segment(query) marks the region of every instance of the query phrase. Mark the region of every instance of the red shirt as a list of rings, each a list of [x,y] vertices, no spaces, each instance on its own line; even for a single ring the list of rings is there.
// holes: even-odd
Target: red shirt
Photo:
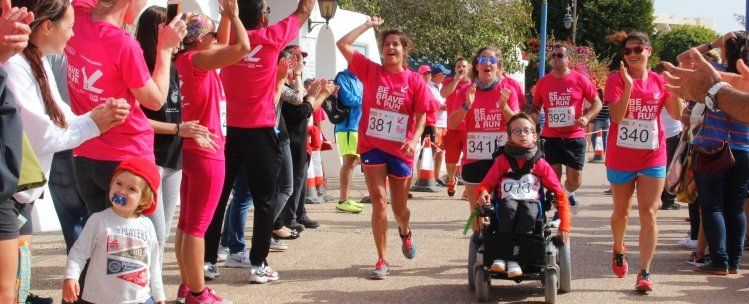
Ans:
[[[446,104],[448,120],[453,111],[461,107],[464,103],[464,99],[458,99],[458,93],[471,85],[473,83],[470,81],[460,81],[457,85],[455,89],[446,99]],[[460,125],[456,128],[450,128],[448,123],[448,130],[465,130],[465,120],[463,120]],[[446,78],[443,82],[443,87],[449,85],[453,80],[453,78]]]
[[[368,59],[356,51],[349,64],[349,70],[359,78],[363,84],[362,118],[359,124],[359,137],[357,153],[361,154],[375,148],[399,158],[411,166],[413,162],[413,156],[405,156],[401,150],[402,144],[413,139],[416,127],[415,118],[416,114],[429,112],[430,108],[431,97],[428,88],[420,75],[407,69],[403,72],[393,73],[387,71],[384,67]]]
[[[620,123],[615,123],[612,119],[608,139],[607,153],[605,163],[607,168],[623,171],[638,171],[659,166],[665,166],[667,162],[666,149],[666,139],[660,117],[665,101],[670,96],[670,92],[664,89],[665,78],[652,71],[648,71],[647,80],[633,79],[633,84],[627,109],[624,117]],[[604,99],[612,108],[619,101],[623,93],[624,83],[620,71],[609,76],[606,81]]]
[[[221,69],[221,78],[226,92],[227,102],[227,125],[232,127],[253,128],[275,127],[275,109],[274,94],[278,57],[282,49],[298,36],[301,25],[296,15],[292,15],[274,25],[256,30],[248,30],[247,34],[252,48],[249,54],[239,62]]]
[[[561,78],[556,77],[551,73],[547,74],[537,82],[535,93],[533,97],[533,104],[538,107],[543,107],[546,116],[545,124],[540,136],[560,138],[581,138],[585,136],[585,128],[576,124],[576,120],[584,115],[584,100],[594,100],[597,95],[597,90],[590,80],[576,71],[570,70],[568,74]]]
[[[507,82],[501,82],[493,88],[485,91],[477,89],[474,102],[465,117],[467,137],[463,150],[462,165],[481,160],[490,160],[493,153],[497,148],[494,143],[495,139],[499,141],[499,146],[504,146],[507,140],[506,123],[508,117],[504,117],[502,109],[499,108],[499,102],[502,88],[509,88],[510,94],[507,104],[514,111],[519,111],[519,101],[514,89],[510,88]],[[468,87],[460,91],[458,95],[458,100],[464,100]]]

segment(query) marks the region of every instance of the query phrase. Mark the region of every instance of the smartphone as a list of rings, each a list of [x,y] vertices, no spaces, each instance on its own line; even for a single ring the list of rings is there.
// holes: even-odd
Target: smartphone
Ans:
[[[168,0],[167,5],[167,18],[166,22],[168,23],[172,21],[181,11],[181,0]]]

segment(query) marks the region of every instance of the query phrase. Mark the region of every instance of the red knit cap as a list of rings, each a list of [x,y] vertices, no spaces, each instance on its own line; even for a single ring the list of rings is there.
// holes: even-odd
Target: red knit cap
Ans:
[[[158,200],[157,195],[157,191],[159,188],[161,178],[157,167],[153,161],[143,158],[132,158],[121,162],[114,172],[113,176],[115,176],[121,171],[128,171],[144,179],[153,192],[153,201],[149,208],[143,210],[141,214],[152,215],[156,208]]]

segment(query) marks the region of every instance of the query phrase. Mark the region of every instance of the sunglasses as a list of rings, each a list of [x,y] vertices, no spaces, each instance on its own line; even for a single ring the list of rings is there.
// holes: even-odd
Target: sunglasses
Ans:
[[[532,134],[536,133],[535,132],[534,130],[527,128],[521,128],[523,129],[517,128],[519,129],[512,129],[511,132],[513,135],[520,136],[526,136]]]
[[[477,62],[480,64],[485,64],[489,63],[491,64],[495,64],[498,62],[498,58],[493,56],[488,57],[486,56],[482,56],[477,58]]]
[[[551,58],[557,58],[561,59],[565,57],[565,54],[563,53],[552,53],[551,56]]]
[[[636,54],[642,54],[643,51],[647,49],[649,49],[649,47],[645,46],[637,46],[632,48],[628,48],[626,47],[622,48],[622,51],[624,55],[630,55],[634,52]]]
[[[272,13],[271,12],[271,7],[269,6],[267,6],[265,10],[261,13],[268,14]]]

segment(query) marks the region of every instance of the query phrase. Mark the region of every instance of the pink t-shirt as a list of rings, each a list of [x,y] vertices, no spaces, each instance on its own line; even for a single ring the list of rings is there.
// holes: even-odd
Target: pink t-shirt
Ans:
[[[506,83],[506,85],[514,90],[518,97],[519,102],[520,101],[525,101],[524,97],[525,95],[524,90],[521,85],[518,81],[504,74],[503,78],[502,83]]]
[[[131,91],[145,86],[151,76],[146,64],[140,44],[125,31],[105,21],[93,21],[91,17],[92,9],[96,2],[91,0],[77,0],[72,3],[75,11],[74,35],[69,41],[65,49],[68,65],[67,78],[72,110],[77,115],[85,114],[109,98],[124,98],[130,105],[130,115],[123,124],[113,128],[97,137],[87,141],[74,150],[75,155],[97,160],[118,161],[134,157],[143,157],[154,159],[153,143],[154,139],[154,131]]]
[[[432,126],[432,127],[436,126],[438,110],[440,106],[441,106],[439,102],[432,94],[431,89],[428,93],[429,99],[430,97],[429,105],[430,107],[427,113],[425,126]]]
[[[584,100],[594,100],[597,94],[597,90],[590,80],[576,71],[570,70],[568,75],[561,78],[557,78],[551,73],[547,74],[537,82],[535,93],[533,97],[533,104],[539,107],[543,107],[546,117],[545,122],[541,135],[546,137],[565,138],[580,138],[585,136],[585,131],[584,127],[576,125],[576,120],[584,115]]]
[[[469,164],[481,160],[491,160],[493,152],[498,148],[495,144],[495,140],[499,140],[499,146],[504,146],[508,138],[506,130],[506,122],[509,117],[504,117],[502,109],[499,108],[499,104],[502,88],[509,88],[510,95],[507,103],[512,110],[516,112],[520,111],[519,104],[519,100],[513,88],[509,86],[508,82],[503,81],[491,89],[484,91],[477,89],[474,102],[464,118],[466,125],[466,144],[463,149],[463,155],[462,164]],[[458,100],[465,100],[465,98],[468,87],[458,92]]]
[[[615,123],[612,119],[608,139],[608,144],[605,164],[607,168],[623,171],[637,171],[659,166],[663,166],[667,163],[665,135],[660,118],[660,114],[664,106],[665,101],[671,94],[664,89],[665,79],[656,73],[649,70],[647,80],[634,79],[629,102],[624,118],[620,123]],[[619,71],[609,76],[606,82],[604,98],[605,102],[611,106],[618,103],[623,93],[624,82]]]
[[[460,81],[457,85],[455,90],[446,98],[446,108],[447,112],[448,120],[453,111],[459,108],[464,104],[464,100],[457,97],[458,93],[471,85],[473,83],[470,81]],[[448,130],[465,130],[465,120],[463,120],[458,128],[450,128],[448,123]],[[442,83],[444,87],[453,82],[453,78],[446,78]]]
[[[300,25],[297,16],[293,14],[274,25],[257,30],[247,30],[251,47],[251,51],[238,63],[222,68],[220,76],[224,86],[227,99],[227,125],[231,127],[256,128],[275,127],[275,113],[274,92],[278,57],[283,48],[298,36]]]
[[[224,147],[225,139],[222,132],[220,105],[223,90],[220,81],[219,76],[216,70],[207,71],[199,68],[193,64],[192,59],[197,52],[193,51],[188,51],[183,53],[178,54],[175,61],[181,83],[180,92],[182,96],[181,104],[183,121],[199,121],[199,124],[208,128],[211,133],[215,135],[214,141],[218,144],[219,148],[214,152],[201,147],[191,138],[184,138],[183,150],[191,152],[198,155],[217,160],[224,160]]]
[[[378,149],[393,156],[398,157],[409,165],[413,163],[413,156],[406,157],[400,149],[404,142],[412,140],[416,128],[415,117],[416,113],[428,113],[430,105],[431,96],[427,87],[420,75],[407,69],[403,72],[395,73],[388,72],[381,65],[371,61],[356,51],[349,64],[349,70],[361,80],[364,88],[363,93],[362,116],[359,125],[359,137],[357,153],[361,154],[374,149]]]

